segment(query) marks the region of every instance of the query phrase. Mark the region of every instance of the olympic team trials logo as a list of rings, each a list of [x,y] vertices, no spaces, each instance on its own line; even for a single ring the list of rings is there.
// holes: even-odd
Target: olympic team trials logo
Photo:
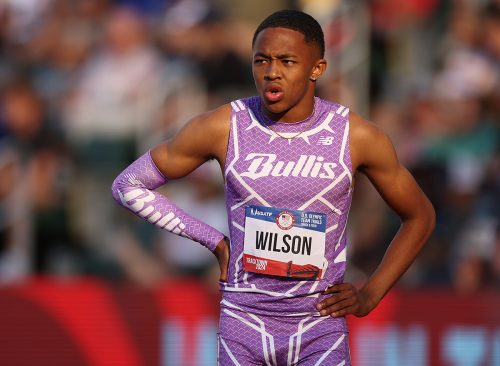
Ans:
[[[280,229],[284,230],[288,230],[292,228],[294,226],[295,222],[295,218],[292,212],[288,211],[282,211],[277,215],[276,219],[276,223]]]

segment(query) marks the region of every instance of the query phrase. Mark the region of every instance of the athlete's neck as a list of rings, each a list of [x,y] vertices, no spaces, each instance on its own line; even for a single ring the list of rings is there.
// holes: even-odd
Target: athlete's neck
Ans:
[[[267,108],[260,100],[260,108],[259,108],[261,116],[270,124],[275,123],[298,124],[309,121],[313,118],[315,113],[316,107],[316,98],[313,98],[309,106],[302,108],[305,111],[298,111],[299,105],[279,113],[274,113]]]

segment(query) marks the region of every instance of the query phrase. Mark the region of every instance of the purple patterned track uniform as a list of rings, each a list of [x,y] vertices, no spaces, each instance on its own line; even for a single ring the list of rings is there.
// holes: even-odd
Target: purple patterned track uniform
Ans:
[[[350,365],[345,318],[320,317],[314,305],[324,297],[321,293],[330,285],[343,282],[346,260],[346,242],[345,229],[352,196],[352,172],[349,147],[349,111],[346,107],[316,98],[313,114],[308,119],[295,123],[274,123],[262,115],[260,98],[254,97],[232,102],[231,125],[225,168],[226,200],[231,239],[230,258],[227,283],[221,283],[222,294],[219,345],[219,361],[221,365]],[[275,273],[274,277],[264,273]]]

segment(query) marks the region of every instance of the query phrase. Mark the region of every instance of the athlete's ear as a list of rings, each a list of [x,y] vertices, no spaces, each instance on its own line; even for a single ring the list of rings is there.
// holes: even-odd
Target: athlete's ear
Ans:
[[[311,73],[310,80],[312,81],[316,81],[325,71],[327,67],[327,61],[324,59],[319,59],[314,66]]]

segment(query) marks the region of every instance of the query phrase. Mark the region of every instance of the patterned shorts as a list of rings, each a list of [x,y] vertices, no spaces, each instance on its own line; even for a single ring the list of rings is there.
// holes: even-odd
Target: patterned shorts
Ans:
[[[334,319],[330,317],[283,317],[255,315],[234,309],[223,308],[221,314],[218,338],[218,364],[222,366],[235,365],[270,365],[274,366],[291,365],[309,366],[316,365],[350,365],[350,358],[347,332],[332,331]]]

